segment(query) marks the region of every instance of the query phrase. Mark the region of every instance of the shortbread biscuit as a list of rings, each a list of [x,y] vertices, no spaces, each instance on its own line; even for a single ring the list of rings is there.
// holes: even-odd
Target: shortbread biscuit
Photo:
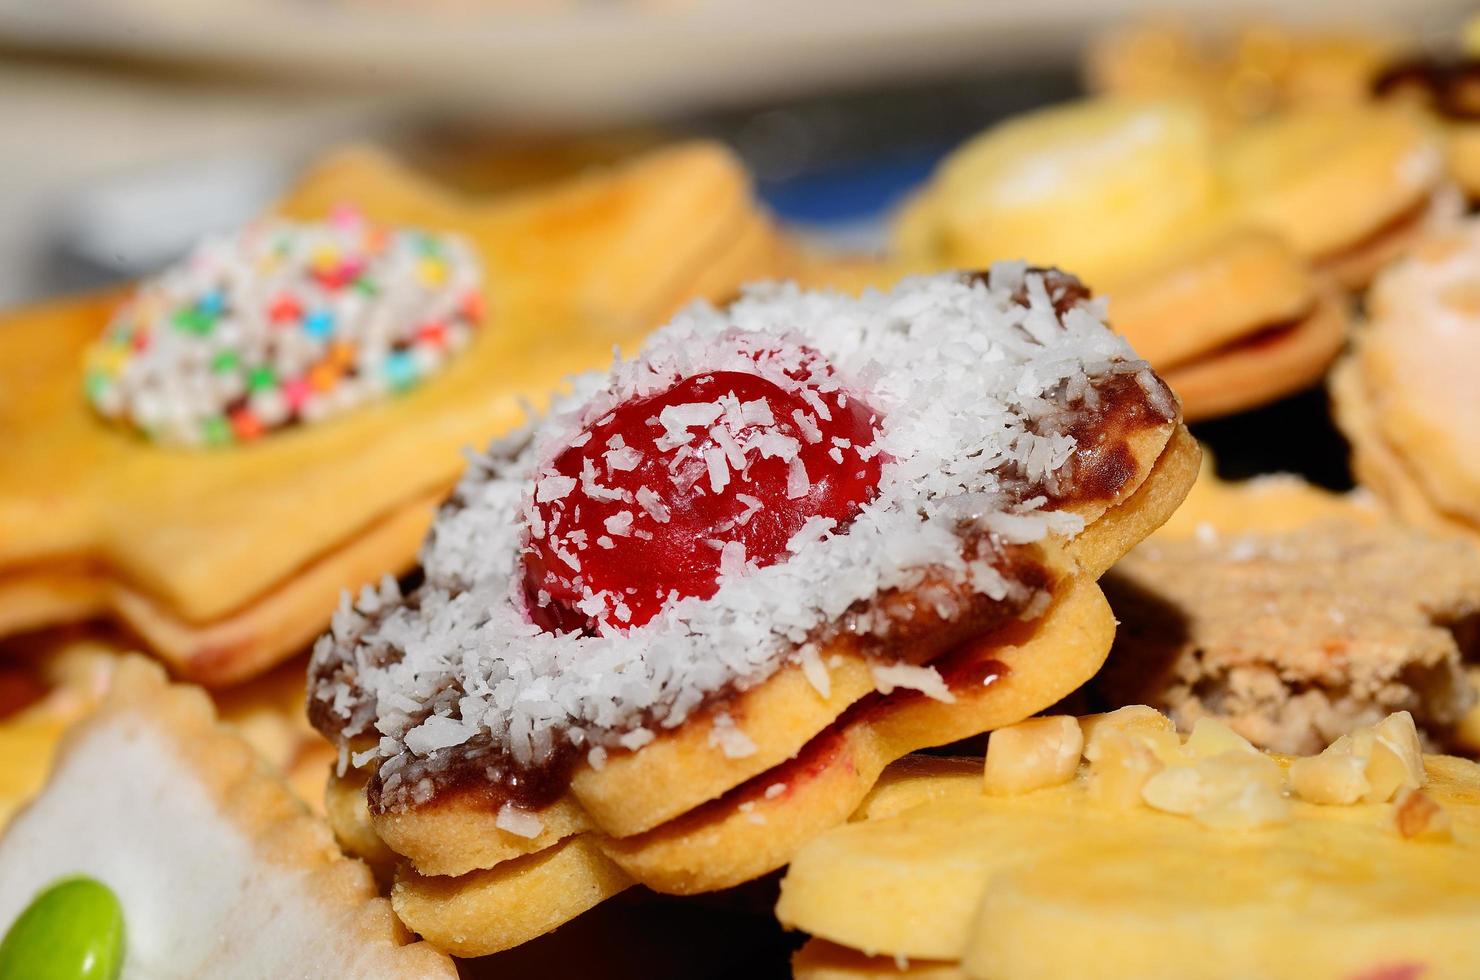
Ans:
[[[1088,760],[1060,784],[1017,794],[984,794],[981,782],[948,773],[931,804],[835,829],[803,846],[784,878],[777,914],[783,924],[816,936],[793,961],[801,980],[850,980],[890,976],[1008,980],[1049,976],[1242,978],[1246,977],[1467,976],[1480,966],[1480,945],[1466,924],[1480,905],[1480,892],[1465,867],[1480,830],[1475,804],[1480,768],[1468,760],[1421,755],[1411,720],[1398,714],[1313,758],[1270,757],[1214,723],[1181,743],[1166,720],[1145,708],[1082,720]]]
[[[1475,413],[1468,365],[1473,364],[1480,332],[1480,224],[1468,220],[1462,227],[1429,237],[1405,259],[1391,265],[1375,282],[1368,301],[1368,316],[1349,357],[1338,367],[1331,384],[1336,417],[1353,446],[1353,469],[1405,520],[1474,535],[1480,522],[1480,471],[1472,451],[1480,437],[1480,420]]]
[[[1324,277],[1314,273],[1303,244],[1290,239],[1281,225],[1283,200],[1274,200],[1272,219],[1259,209],[1272,192],[1252,190],[1254,165],[1231,169],[1220,162],[1227,137],[1219,138],[1203,110],[1187,101],[1103,99],[1044,109],[989,130],[950,155],[930,184],[900,214],[895,237],[900,261],[929,266],[1038,255],[1077,256],[1092,270],[1096,292],[1110,298],[1113,322],[1177,391],[1188,419],[1208,418],[1256,406],[1309,386],[1320,377],[1345,341],[1347,305]],[[1264,181],[1323,180],[1317,163],[1284,150],[1296,140],[1281,135],[1260,142],[1280,149],[1283,171],[1258,170]]]
[[[1438,134],[1421,114],[1390,106],[1353,106],[1341,108],[1297,109],[1241,128],[1222,143],[1218,157],[1220,179],[1230,195],[1230,206],[1239,219],[1282,235],[1300,254],[1350,288],[1365,287],[1380,266],[1414,242],[1425,229],[1457,217],[1459,202],[1447,203],[1441,193],[1445,176],[1442,148]]]
[[[450,488],[460,464],[459,450],[512,426],[523,415],[522,398],[538,400],[566,374],[607,361],[613,344],[631,343],[662,315],[696,294],[723,299],[743,280],[773,274],[777,246],[768,222],[750,203],[748,182],[732,156],[710,145],[688,143],[609,171],[491,203],[462,200],[363,150],[333,157],[310,173],[279,207],[281,214],[302,221],[322,219],[348,199],[375,222],[455,232],[472,242],[484,274],[488,322],[445,367],[395,399],[367,403],[330,420],[266,433],[262,419],[231,420],[234,434],[254,444],[197,450],[161,448],[106,423],[84,401],[83,350],[99,336],[123,296],[111,293],[11,313],[0,330],[0,420],[11,456],[0,482],[0,629],[17,630],[104,614],[124,620],[179,673],[213,684],[230,683],[260,671],[297,649],[326,622],[338,590],[408,568],[435,501]],[[220,299],[204,291],[199,306],[181,311],[178,330],[205,330]],[[411,363],[396,350],[386,364],[394,387]],[[306,331],[334,326],[286,303],[284,315],[301,314]],[[357,271],[330,258],[321,271],[327,281]],[[102,352],[112,365],[131,355],[117,342]],[[154,412],[158,401],[152,394],[133,411]],[[121,396],[96,388],[103,409]],[[445,276],[436,263],[416,275]]]
[[[1373,82],[1403,46],[1402,39],[1370,32],[1295,29],[1276,23],[1253,24],[1232,32],[1209,35],[1180,22],[1153,22],[1126,26],[1104,33],[1088,46],[1083,71],[1090,90],[1106,94],[1146,98],[1179,97],[1196,99],[1223,128],[1231,128],[1293,108],[1346,106],[1366,102]]]
[[[133,657],[116,668],[109,695],[99,711],[68,733],[46,789],[11,823],[0,842],[0,924],[8,927],[38,892],[60,877],[81,873],[105,883],[121,901],[126,931],[126,973],[141,975],[412,977],[456,977],[451,961],[423,943],[414,943],[376,891],[367,868],[340,855],[322,822],[309,816],[283,786],[262,772],[248,745],[217,727],[208,698],[200,690],[167,684],[159,667]]]
[[[393,901],[419,934],[464,956],[492,952],[536,936],[634,882],[681,895],[725,888],[780,867],[802,841],[850,817],[894,758],[1022,719],[1078,687],[1102,662],[1114,625],[1094,578],[1173,511],[1195,475],[1197,453],[1164,386],[1102,325],[1083,285],[1065,274],[1002,264],[988,276],[948,274],[853,299],[781,288],[761,289],[723,312],[696,308],[659,333],[637,361],[583,380],[547,421],[475,461],[422,551],[427,580],[403,597],[391,582],[345,606],[315,652],[313,718],[344,752],[329,807],[344,842],[380,860],[399,855]],[[1068,375],[1020,406],[1026,367]],[[978,494],[939,525],[929,516],[966,491]],[[475,647],[496,652],[475,664],[451,652]],[[1023,478],[1049,481],[1024,497]]]

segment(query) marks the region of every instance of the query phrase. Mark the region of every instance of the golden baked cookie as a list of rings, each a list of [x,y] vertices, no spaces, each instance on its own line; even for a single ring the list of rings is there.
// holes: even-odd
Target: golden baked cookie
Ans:
[[[755,290],[722,312],[696,307],[653,336],[637,360],[580,380],[548,419],[475,460],[422,550],[427,580],[404,596],[390,585],[345,607],[314,651],[311,714],[349,760],[331,787],[329,811],[343,842],[371,860],[397,862],[392,898],[399,915],[423,937],[462,956],[493,952],[529,940],[636,882],[677,895],[723,889],[782,867],[803,841],[848,819],[895,758],[1020,720],[1075,689],[1102,663],[1114,626],[1094,579],[1173,511],[1195,475],[1198,454],[1164,385],[1105,327],[1082,285],[1068,275],[1004,263],[987,274],[922,277],[857,299],[781,286]]]
[[[988,746],[986,777],[964,778],[953,765],[931,804],[838,828],[804,845],[785,874],[777,914],[783,924],[816,936],[794,959],[801,980],[836,980],[893,976],[1009,980],[1032,977],[1344,978],[1376,976],[1464,977],[1480,968],[1480,944],[1467,924],[1480,905],[1480,892],[1465,867],[1480,838],[1480,766],[1457,758],[1421,755],[1411,719],[1396,714],[1311,758],[1266,756],[1217,723],[1204,722],[1185,743],[1149,708],[1130,708],[1105,717],[1041,719],[996,733]]]
[[[1403,45],[1389,37],[1357,32],[1301,32],[1276,24],[1250,25],[1231,33],[1212,35],[1195,31],[1187,24],[1162,22],[1131,25],[1104,33],[1090,44],[1085,57],[1084,74],[1090,90],[1110,95],[1151,98],[1171,96],[1196,99],[1226,129],[1291,108],[1342,106],[1366,102],[1373,81]]]
[[[336,155],[310,172],[279,206],[281,216],[228,241],[204,244],[195,259],[146,286],[121,313],[118,293],[55,303],[7,314],[0,323],[0,421],[10,458],[0,478],[0,631],[11,632],[101,615],[120,618],[179,673],[217,686],[257,674],[307,643],[324,626],[340,591],[408,568],[436,507],[461,465],[460,451],[508,428],[567,373],[606,362],[614,344],[632,342],[669,310],[694,296],[727,297],[743,280],[771,274],[778,249],[767,220],[751,203],[748,181],[732,156],[709,144],[686,144],[550,188],[483,203],[457,198],[365,150]],[[272,277],[284,261],[327,305],[321,308],[287,292],[264,297],[252,292],[253,276]],[[385,335],[387,308],[444,301],[409,339]],[[274,360],[241,373],[256,344],[278,344]],[[446,293],[481,268],[481,288]],[[296,376],[317,345],[328,344],[323,360]],[[274,334],[279,319],[294,325],[292,344]],[[242,292],[214,288],[206,275],[220,275]],[[359,329],[360,356],[343,339]],[[222,305],[253,296],[240,314]],[[337,207],[347,200],[358,205],[358,217]]]
[[[1396,106],[1357,105],[1337,108],[1297,109],[1250,124],[1231,134],[1220,146],[1218,165],[1236,219],[1273,231],[1287,240],[1300,255],[1350,288],[1364,287],[1381,266],[1412,244],[1424,229],[1457,217],[1460,204],[1441,193],[1445,171],[1440,137],[1422,114]]]
[[[451,961],[424,943],[414,942],[376,890],[368,869],[340,854],[322,820],[309,815],[285,787],[263,771],[248,745],[218,726],[208,697],[199,689],[168,684],[160,667],[134,656],[116,666],[108,696],[98,711],[69,731],[45,789],[9,825],[0,841],[0,928],[8,929],[36,895],[59,879],[83,874],[112,891],[122,909],[127,975],[398,977],[456,977]]]
[[[1289,186],[1351,171],[1385,189],[1390,184],[1358,163],[1314,160],[1300,151],[1311,138],[1305,122],[1258,137],[1245,132],[1220,138],[1204,110],[1188,101],[1100,99],[1045,109],[1002,123],[948,156],[931,182],[899,215],[895,244],[904,265],[961,267],[996,259],[1050,255],[1067,264],[1075,257],[1098,294],[1109,296],[1114,323],[1177,390],[1189,419],[1208,418],[1256,406],[1310,385],[1320,377],[1345,340],[1347,303],[1312,266],[1308,248],[1288,235],[1286,206],[1304,205]],[[1374,228],[1356,221],[1342,245],[1363,245],[1362,262],[1401,238],[1396,227],[1377,242]],[[1413,134],[1406,129],[1386,142],[1413,149],[1398,137]],[[1353,256],[1332,253],[1332,269]],[[1420,186],[1421,195],[1434,191],[1433,181]]]
[[[1405,258],[1389,266],[1374,283],[1367,302],[1367,320],[1358,333],[1351,353],[1338,365],[1330,384],[1336,419],[1351,444],[1353,470],[1401,519],[1418,525],[1474,537],[1480,527],[1480,468],[1474,448],[1480,444],[1480,417],[1475,408],[1472,366],[1480,355],[1480,223],[1469,221],[1452,231],[1431,236]]]
[[[1204,449],[1199,476],[1181,506],[1151,538],[1156,541],[1187,540],[1210,535],[1237,535],[1247,533],[1276,534],[1296,530],[1320,521],[1340,521],[1360,525],[1372,525],[1387,521],[1387,515],[1377,498],[1364,488],[1341,494],[1313,485],[1295,474],[1271,473],[1240,481],[1226,481],[1217,476],[1214,458]]]

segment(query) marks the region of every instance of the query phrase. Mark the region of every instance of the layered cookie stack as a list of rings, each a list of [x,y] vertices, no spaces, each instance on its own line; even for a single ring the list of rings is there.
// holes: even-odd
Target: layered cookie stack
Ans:
[[[490,204],[460,200],[362,151],[334,158],[309,175],[274,218],[201,248],[125,302],[110,294],[8,314],[0,325],[0,422],[9,458],[0,476],[0,635],[103,616],[122,621],[179,673],[215,686],[250,677],[303,647],[325,626],[341,589],[409,568],[436,506],[457,477],[461,448],[506,430],[567,373],[603,363],[614,343],[633,341],[675,304],[695,296],[724,297],[742,280],[772,273],[769,223],[750,201],[747,178],[728,153],[705,144],[662,151],[615,171]]]
[[[1431,237],[1405,258],[1391,265],[1375,282],[1368,299],[1368,318],[1351,351],[1332,373],[1331,389],[1336,419],[1351,444],[1353,470],[1399,517],[1416,525],[1480,540],[1480,468],[1474,451],[1480,443],[1480,417],[1474,395],[1474,366],[1480,358],[1480,223],[1470,221],[1452,231]]]
[[[1060,273],[999,264],[989,276],[941,275],[861,298],[760,289],[728,309],[689,311],[608,376],[586,376],[543,422],[478,458],[441,514],[422,553],[424,577],[403,594],[391,581],[344,607],[314,653],[311,705],[316,724],[342,749],[329,809],[342,841],[370,859],[396,864],[393,903],[410,927],[447,949],[469,956],[523,943],[637,881],[673,894],[719,890],[784,865],[802,842],[849,818],[893,758],[1022,720],[1078,687],[1106,657],[1115,626],[1095,579],[1175,508],[1195,475],[1197,451],[1164,384],[1107,328],[1079,282]]]
[[[1319,379],[1344,342],[1349,319],[1344,289],[1363,287],[1378,267],[1428,226],[1452,215],[1458,202],[1444,190],[1441,145],[1420,114],[1360,103],[1336,108],[1297,108],[1222,132],[1207,109],[1188,100],[1100,98],[1029,113],[988,130],[953,153],[900,217],[895,243],[906,264],[928,267],[972,265],[1003,258],[1048,256],[1082,271],[1111,301],[1111,315],[1119,328],[1182,398],[1189,419],[1205,418],[1247,409],[1308,386]]]

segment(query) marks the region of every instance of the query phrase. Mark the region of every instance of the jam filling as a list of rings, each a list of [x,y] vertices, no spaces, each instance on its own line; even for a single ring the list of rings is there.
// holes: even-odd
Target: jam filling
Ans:
[[[785,560],[789,542],[810,520],[826,520],[835,533],[846,527],[876,494],[884,457],[875,447],[877,414],[859,397],[831,383],[826,390],[806,375],[833,376],[814,351],[799,350],[801,367],[791,368],[792,391],[763,376],[732,371],[707,373],[685,378],[663,393],[625,403],[586,429],[540,474],[522,558],[524,596],[531,619],[545,630],[589,633],[642,626],[676,598],[709,598],[718,590],[721,577]]]

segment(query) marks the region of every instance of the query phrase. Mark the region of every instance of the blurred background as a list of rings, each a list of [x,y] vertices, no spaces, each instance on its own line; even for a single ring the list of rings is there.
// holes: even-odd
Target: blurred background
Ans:
[[[1077,59],[1086,40],[1109,26],[1168,14],[1202,28],[1275,18],[1354,28],[1398,26],[1410,38],[1448,41],[1472,5],[1445,0],[1326,0],[1301,4],[1096,2],[1092,0],[951,0],[782,3],[769,0],[223,0],[207,4],[175,0],[0,1],[0,307],[152,271],[178,255],[202,232],[229,228],[256,213],[318,150],[348,140],[371,140],[454,185],[485,192],[538,182],[681,135],[716,136],[736,149],[756,177],[763,199],[805,237],[866,249],[882,241],[882,218],[946,151],[993,120],[1079,91]]]

